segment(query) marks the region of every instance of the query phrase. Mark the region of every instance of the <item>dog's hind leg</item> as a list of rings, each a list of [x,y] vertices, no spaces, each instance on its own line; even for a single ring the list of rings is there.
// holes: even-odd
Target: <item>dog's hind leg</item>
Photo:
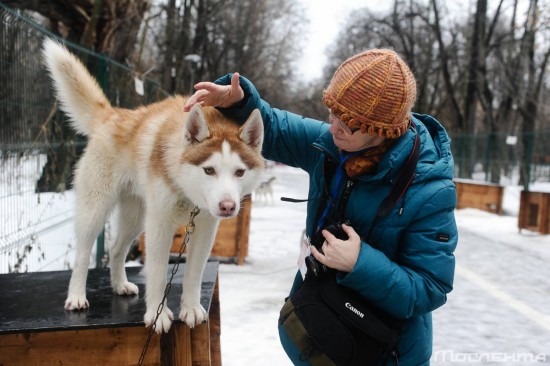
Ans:
[[[94,191],[86,190],[84,194],[81,190],[76,192],[75,230],[77,243],[76,253],[73,271],[71,276],[67,298],[65,302],[65,309],[70,310],[82,309],[87,308],[89,304],[86,298],[86,284],[91,252],[96,239],[103,227],[115,203],[115,197],[105,193],[105,190],[99,190]]]
[[[119,295],[134,295],[139,293],[138,287],[134,284],[128,281],[127,278],[124,263],[131,243],[141,232],[143,228],[143,222],[144,208],[141,198],[124,193],[119,202],[118,211],[118,232],[116,240],[110,249],[110,266],[111,284],[114,292]]]
[[[198,325],[207,319],[207,313],[200,303],[202,276],[213,245],[218,224],[220,220],[207,213],[201,213],[195,219],[196,225],[196,229],[190,239],[188,249],[188,257],[185,269],[183,284],[183,292],[181,300],[181,308],[179,318],[191,327]]]

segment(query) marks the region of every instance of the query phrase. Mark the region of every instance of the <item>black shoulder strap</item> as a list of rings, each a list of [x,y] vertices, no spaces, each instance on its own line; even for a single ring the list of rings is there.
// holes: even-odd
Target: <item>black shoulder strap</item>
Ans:
[[[415,139],[412,150],[396,181],[387,197],[382,202],[377,210],[377,214],[369,230],[366,240],[369,241],[373,230],[379,219],[390,213],[393,208],[403,196],[413,180],[421,148],[420,138],[414,122],[411,119],[411,126],[415,131]]]
[[[403,167],[399,176],[387,197],[382,202],[377,211],[377,217],[383,217],[387,215],[402,197],[410,185],[413,179],[420,152],[420,141],[418,133],[414,124],[411,120],[411,125],[416,133],[413,148],[406,163]]]

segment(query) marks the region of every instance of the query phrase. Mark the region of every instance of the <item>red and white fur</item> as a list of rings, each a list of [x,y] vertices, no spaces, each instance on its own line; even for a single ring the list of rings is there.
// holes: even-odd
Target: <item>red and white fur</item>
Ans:
[[[74,130],[90,138],[86,150],[76,167],[74,187],[76,197],[75,220],[77,251],[65,306],[66,310],[79,310],[90,306],[86,296],[86,283],[91,251],[96,238],[114,207],[118,205],[118,235],[110,250],[110,268],[112,288],[117,295],[136,295],[139,287],[127,280],[124,264],[129,245],[144,229],[146,238],[146,305],[145,324],[150,327],[155,319],[157,308],[163,297],[171,242],[178,225],[187,223],[190,212],[196,204],[202,211],[195,219],[196,229],[190,239],[185,269],[179,318],[192,327],[206,320],[207,315],[200,303],[200,286],[204,269],[212,247],[219,219],[237,216],[242,197],[254,190],[260,179],[263,166],[261,151],[263,140],[263,125],[259,111],[255,110],[241,127],[228,120],[217,109],[196,105],[188,114],[181,111],[187,98],[179,96],[132,110],[112,107],[96,81],[78,59],[57,42],[46,39],[42,53],[46,65],[53,80],[61,108],[69,117]],[[173,319],[173,312],[165,305],[156,324],[156,332],[168,332]]]

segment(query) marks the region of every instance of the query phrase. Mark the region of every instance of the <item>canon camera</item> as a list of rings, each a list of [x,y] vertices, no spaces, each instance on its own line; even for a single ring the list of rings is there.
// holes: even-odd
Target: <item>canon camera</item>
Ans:
[[[307,269],[307,275],[316,278],[318,278],[327,273],[328,273],[329,268],[325,265],[321,263],[311,254],[305,258],[305,261]],[[336,224],[331,224],[324,228],[326,230],[333,234],[337,238],[341,240],[348,240],[349,238],[343,229],[342,224],[338,223]],[[325,240],[324,236],[322,234],[322,230],[318,230],[313,236],[310,240],[310,244],[314,246],[319,252],[323,253],[322,246]]]

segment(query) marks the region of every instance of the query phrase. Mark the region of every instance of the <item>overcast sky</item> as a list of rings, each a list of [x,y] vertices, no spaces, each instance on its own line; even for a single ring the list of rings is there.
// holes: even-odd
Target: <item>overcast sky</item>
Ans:
[[[391,6],[391,1],[379,0],[300,0],[306,8],[310,21],[306,45],[301,62],[299,63],[300,73],[307,80],[320,77],[322,69],[325,63],[325,48],[330,45],[337,35],[340,28],[350,12],[355,9],[370,6],[377,8]]]

